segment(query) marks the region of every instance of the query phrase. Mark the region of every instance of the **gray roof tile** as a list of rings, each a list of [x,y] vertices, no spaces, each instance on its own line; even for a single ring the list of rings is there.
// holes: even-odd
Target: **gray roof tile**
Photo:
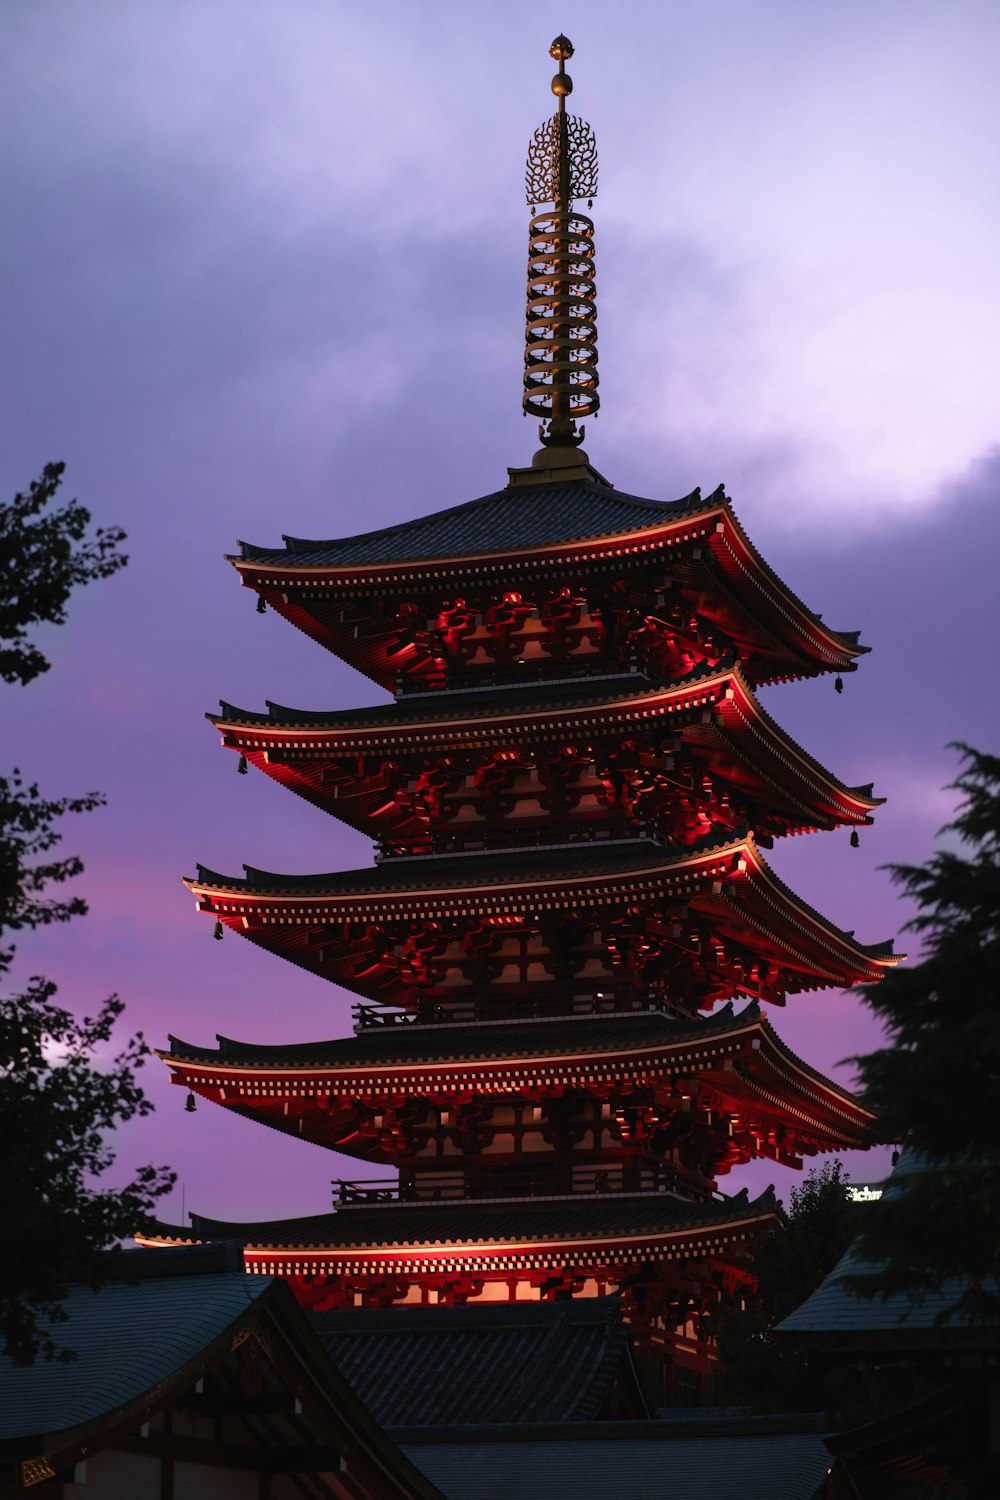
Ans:
[[[379,893],[444,888],[486,887],[513,880],[517,883],[584,876],[593,880],[627,870],[653,870],[689,859],[695,854],[739,843],[748,834],[745,822],[731,831],[720,826],[690,846],[665,846],[649,840],[631,839],[621,842],[594,843],[551,850],[520,849],[444,857],[429,855],[388,861],[371,869],[299,875],[271,872],[244,865],[245,877],[231,877],[198,864],[198,883],[230,889],[258,889],[262,891],[314,891],[329,894]]]
[[[632,1361],[630,1336],[614,1296],[544,1303],[338,1311],[317,1315],[313,1322],[326,1348],[359,1397],[380,1423],[400,1426],[535,1421],[563,1421],[597,1417],[618,1375],[631,1384],[635,1414],[644,1413]]]
[[[221,700],[222,714],[206,714],[213,723],[221,718],[234,723],[267,726],[318,726],[347,729],[401,726],[430,719],[443,724],[478,717],[513,717],[522,712],[539,712],[551,708],[565,711],[615,705],[660,689],[694,686],[700,681],[737,667],[736,653],[732,650],[715,665],[705,661],[698,664],[688,673],[664,683],[633,671],[613,677],[581,678],[567,683],[549,684],[543,680],[529,685],[515,684],[486,691],[419,692],[390,703],[331,711],[298,710],[267,701],[267,713],[248,711]]]
[[[71,1286],[65,1304],[70,1322],[49,1327],[57,1345],[73,1348],[77,1357],[71,1362],[38,1360],[33,1366],[16,1368],[6,1359],[0,1359],[0,1440],[73,1429],[132,1402],[201,1353],[232,1324],[242,1318],[273,1284],[273,1278],[247,1275],[242,1269],[222,1274],[158,1276],[131,1284],[113,1283],[96,1292],[84,1286]]]
[[[819,1432],[754,1430],[748,1422],[743,1432],[692,1432],[683,1425],[674,1433],[670,1424],[622,1424],[598,1430],[602,1435],[575,1439],[568,1434],[533,1437],[523,1429],[514,1428],[505,1440],[494,1440],[472,1428],[463,1439],[452,1433],[448,1441],[403,1442],[404,1451],[451,1500],[608,1500],[761,1500],[813,1500],[832,1463]]]
[[[326,1214],[293,1219],[247,1222],[218,1221],[192,1213],[190,1229],[159,1224],[150,1233],[166,1238],[209,1241],[232,1240],[259,1246],[352,1248],[362,1246],[450,1243],[502,1243],[531,1239],[626,1237],[632,1234],[665,1234],[730,1222],[753,1221],[775,1213],[775,1199],[770,1189],[751,1203],[746,1190],[720,1201],[693,1202],[662,1194],[592,1198],[486,1203],[394,1203],[387,1206],[347,1208]]]
[[[218,1037],[218,1048],[197,1047],[171,1036],[171,1056],[191,1061],[238,1061],[286,1067],[360,1066],[400,1062],[441,1062],[460,1059],[481,1060],[626,1049],[688,1040],[701,1041],[760,1021],[760,1004],[753,1000],[737,1016],[729,1002],[711,1016],[680,1021],[657,1012],[466,1027],[391,1025],[370,1029],[353,1036],[323,1042],[259,1045]]]
[[[240,542],[243,561],[306,567],[403,561],[493,552],[614,535],[662,525],[725,502],[721,488],[705,500],[698,489],[674,502],[660,502],[624,494],[592,482],[507,488],[411,521],[354,536],[320,541],[284,536],[285,548],[264,548]]]
[[[785,1334],[844,1336],[856,1334],[868,1344],[876,1344],[880,1335],[890,1335],[894,1343],[900,1336],[911,1341],[931,1332],[942,1338],[966,1330],[989,1331],[970,1315],[953,1310],[970,1282],[956,1277],[921,1295],[896,1294],[885,1297],[866,1298],[853,1294],[844,1283],[846,1277],[869,1274],[879,1269],[877,1263],[864,1260],[851,1247],[813,1293],[776,1327]],[[904,1149],[883,1190],[889,1198],[905,1177],[933,1173],[934,1167],[915,1151]],[[858,1206],[859,1216],[870,1210],[868,1206]]]

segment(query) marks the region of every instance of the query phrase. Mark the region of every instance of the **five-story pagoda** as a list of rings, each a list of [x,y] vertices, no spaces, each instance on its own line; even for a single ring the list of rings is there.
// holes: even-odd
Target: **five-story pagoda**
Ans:
[[[798,1167],[806,1154],[865,1146],[876,1138],[872,1115],[784,1047],[761,1009],[804,991],[875,981],[894,960],[889,944],[865,948],[805,904],[769,870],[762,853],[776,836],[870,823],[871,787],[846,787],[780,730],[755,698],[757,684],[853,670],[862,647],[809,612],[752,548],[722,490],[664,503],[621,494],[588,464],[580,420],[598,412],[593,222],[573,206],[596,193],[596,150],[590,126],[567,113],[569,41],[555,39],[557,113],[534,133],[527,168],[530,233],[524,411],[541,418],[542,449],[501,491],[400,526],[326,542],[287,538],[280,550],[244,545],[233,565],[259,600],[395,695],[383,708],[251,713],[226,704],[212,718],[226,746],[264,773],[378,842],[374,869],[316,875],[199,873],[187,883],[212,921],[357,994],[355,1035],[310,1045],[261,1045],[220,1038],[213,1049],[173,1040],[163,1056],[177,1084],[236,1112],[380,1168],[382,1181],[337,1183],[334,1211],[304,1219],[230,1225],[192,1215],[192,1226],[145,1235],[146,1244],[239,1237],[248,1269],[286,1275],[308,1308],[525,1300],[618,1292],[647,1366],[660,1368],[663,1401],[711,1397],[713,1310],[747,1283],[746,1248],[776,1212],[773,1197],[722,1196],[715,1179],[756,1156]]]

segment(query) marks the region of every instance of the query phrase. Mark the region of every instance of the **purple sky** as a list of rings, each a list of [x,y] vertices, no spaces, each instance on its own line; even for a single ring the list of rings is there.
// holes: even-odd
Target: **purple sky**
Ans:
[[[838,628],[860,628],[873,653],[838,698],[829,680],[767,689],[765,706],[847,783],[872,781],[890,801],[856,852],[841,832],[779,845],[772,863],[802,895],[867,942],[893,935],[906,916],[879,864],[924,858],[949,810],[950,738],[995,745],[1000,366],[1000,118],[994,101],[1000,13],[992,0],[846,0],[827,8],[789,0],[503,6],[243,0],[36,2],[5,11],[0,103],[4,141],[2,472],[4,494],[24,486],[48,459],[68,461],[67,491],[129,532],[127,572],[75,599],[69,628],[52,633],[53,671],[26,690],[4,689],[4,765],[20,763],[53,794],[103,788],[109,808],[69,826],[65,846],[86,859],[87,919],[21,945],[23,971],[43,969],[81,1011],[115,988],[149,1039],[308,1041],[346,1032],[350,997],[233,937],[218,945],[177,878],[197,863],[308,871],[368,863],[370,844],[256,774],[242,779],[201,715],[222,697],[253,709],[267,698],[316,709],[378,701],[378,691],[271,614],[261,619],[222,558],[238,537],[333,536],[405,519],[491,491],[537,446],[519,408],[527,213],[521,196],[528,135],[550,110],[548,41],[565,27],[576,46],[574,107],[594,124],[602,162],[597,220],[602,416],[586,443],[593,463],[623,490],[665,500],[724,481],[751,536],[788,583]],[[325,1211],[331,1174],[354,1166],[204,1105],[191,1117],[157,1063],[144,1076],[158,1113],[121,1137],[123,1165],[154,1157],[178,1169],[189,1209],[235,1218]],[[877,1027],[855,1001],[831,991],[771,1013],[781,1035],[806,1059],[850,1082],[838,1060],[877,1043]],[[725,1184],[790,1188],[796,1178],[765,1162]],[[879,1175],[882,1156],[851,1163],[857,1180]]]

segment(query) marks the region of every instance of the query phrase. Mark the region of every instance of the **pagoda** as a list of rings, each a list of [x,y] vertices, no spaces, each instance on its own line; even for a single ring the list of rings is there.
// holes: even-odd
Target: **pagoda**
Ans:
[[[806,991],[875,982],[896,959],[889,944],[865,947],[799,899],[764,861],[775,837],[869,824],[877,802],[870,787],[847,787],[788,737],[757,701],[760,684],[851,672],[865,648],[809,611],[753,548],[722,489],[664,503],[621,493],[589,464],[581,421],[598,413],[593,221],[574,206],[597,192],[597,155],[591,126],[567,112],[569,40],[554,41],[556,113],[534,133],[526,173],[531,217],[523,410],[541,420],[541,450],[497,492],[400,525],[326,542],[286,537],[280,549],[243,544],[231,563],[258,601],[393,694],[383,707],[315,713],[270,703],[262,714],[225,703],[210,719],[239,759],[376,841],[373,868],[311,875],[200,870],[187,883],[219,937],[229,930],[356,995],[354,1035],[307,1045],[264,1045],[219,1037],[213,1048],[172,1039],[162,1056],[178,1086],[236,1113],[356,1159],[360,1179],[335,1182],[332,1208],[310,1218],[235,1225],[192,1215],[192,1225],[151,1229],[144,1244],[238,1238],[248,1270],[284,1275],[310,1310],[619,1296],[657,1400],[668,1405],[715,1399],[714,1319],[722,1301],[746,1293],[748,1249],[778,1212],[772,1194],[723,1196],[715,1184],[735,1166],[763,1156],[793,1168],[818,1152],[862,1148],[878,1139],[873,1115],[783,1045],[764,1011]]]

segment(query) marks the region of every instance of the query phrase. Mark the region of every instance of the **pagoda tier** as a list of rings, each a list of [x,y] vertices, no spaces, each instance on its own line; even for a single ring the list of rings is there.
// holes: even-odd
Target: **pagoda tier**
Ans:
[[[890,943],[865,948],[802,902],[768,869],[750,833],[740,830],[673,851],[647,840],[491,854],[399,857],[370,870],[290,877],[247,868],[243,880],[199,868],[198,878],[186,880],[203,913],[262,946],[385,1007],[404,1007],[423,1021],[509,1019],[519,1015],[585,1014],[604,1007],[633,1011],[665,998],[678,1011],[692,1013],[742,993],[781,1004],[787,993],[874,981],[898,961]]]
[[[412,690],[590,674],[638,664],[655,680],[670,681],[704,660],[713,666],[735,650],[748,680],[756,684],[851,670],[862,650],[856,635],[832,631],[787,588],[748,541],[721,487],[705,500],[698,492],[669,504],[620,494],[604,483],[518,485],[406,524],[329,542],[285,538],[285,548],[271,549],[241,543],[241,556],[231,558],[245,586],[318,642],[389,689]]]
[[[555,1199],[517,1204],[362,1204],[317,1217],[252,1224],[224,1222],[192,1215],[192,1228],[156,1224],[138,1238],[147,1247],[233,1240],[243,1243],[247,1271],[287,1277],[302,1304],[316,1311],[355,1306],[376,1307],[474,1301],[531,1301],[619,1292],[642,1363],[682,1369],[707,1382],[718,1362],[711,1336],[720,1304],[747,1291],[752,1282],[745,1261],[752,1242],[778,1218],[771,1190],[750,1203],[745,1190],[733,1198],[689,1204],[665,1193],[622,1195],[577,1202]]]
[[[223,703],[221,714],[207,716],[222,734],[222,742],[266,774],[344,822],[375,837],[385,852],[437,852],[516,846],[577,836],[629,838],[642,829],[669,843],[690,843],[717,826],[730,830],[745,821],[765,846],[774,835],[870,824],[872,810],[880,804],[869,787],[847,787],[798,746],[761,707],[732,653],[715,667],[702,663],[677,682],[656,685],[636,673],[623,677],[410,698],[365,710],[311,713],[270,705],[268,714],[254,714]]]
[[[626,1191],[666,1186],[688,1197],[709,1197],[711,1179],[758,1156],[800,1168],[804,1154],[868,1147],[877,1136],[874,1117],[850,1094],[800,1060],[782,1043],[754,1001],[736,1016],[730,1004],[709,1018],[684,1023],[660,1013],[510,1025],[451,1027],[384,1025],[338,1041],[265,1047],[220,1038],[216,1049],[198,1048],[172,1038],[170,1050],[160,1052],[175,1083],[250,1119],[362,1160],[400,1168],[399,1195],[405,1199],[481,1198]],[[385,1186],[340,1185],[341,1196],[385,1192]]]

